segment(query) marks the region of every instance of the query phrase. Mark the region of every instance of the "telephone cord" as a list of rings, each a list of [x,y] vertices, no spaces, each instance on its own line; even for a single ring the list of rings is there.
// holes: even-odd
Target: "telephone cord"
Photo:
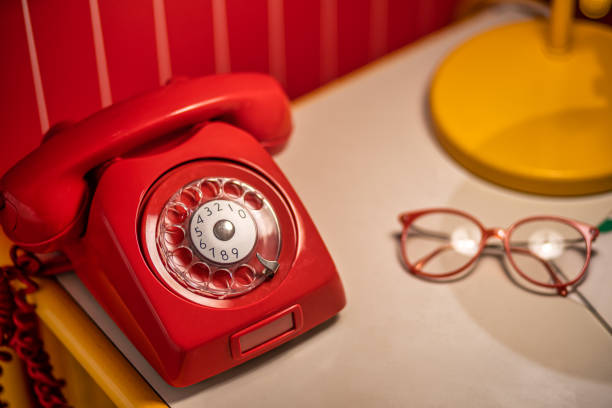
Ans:
[[[36,406],[46,408],[61,408],[69,406],[61,390],[65,382],[54,377],[48,353],[44,350],[34,306],[27,301],[26,296],[36,291],[39,287],[32,277],[54,275],[71,269],[70,263],[63,257],[54,260],[43,264],[39,258],[31,252],[17,246],[13,246],[10,251],[10,256],[13,266],[0,267],[0,346],[10,346],[25,364],[30,386],[37,402]],[[8,352],[0,351],[0,362],[7,362],[11,360],[11,356]],[[0,401],[0,408],[9,407],[6,402]],[[11,285],[11,281],[18,281],[19,285]],[[2,371],[0,366],[0,376]],[[0,392],[2,387],[0,383]]]

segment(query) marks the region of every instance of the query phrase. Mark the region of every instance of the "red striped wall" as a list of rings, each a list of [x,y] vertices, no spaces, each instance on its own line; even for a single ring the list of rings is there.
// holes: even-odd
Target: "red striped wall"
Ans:
[[[0,100],[0,175],[22,156],[39,144],[43,133],[50,125],[63,120],[79,120],[103,107],[138,93],[158,87],[173,76],[193,76],[232,71],[254,71],[270,73],[279,79],[292,99],[446,24],[460,0],[163,0],[1,0],[0,5]]]
[[[316,88],[321,84],[320,71],[321,49],[320,51],[321,31],[320,5],[316,2],[300,1],[292,1],[290,7],[284,6],[284,21],[286,66],[286,87],[290,97],[295,97]]]
[[[51,124],[65,120],[79,119],[100,108],[100,94],[98,85],[95,55],[93,45],[93,37],[88,4],[80,0],[42,1],[29,0],[28,5],[40,70],[49,122]]]
[[[215,73],[212,16],[212,6],[210,1],[195,1],[191,2],[171,0],[165,0],[166,17],[172,74],[178,76],[195,76]]]
[[[235,72],[244,71],[269,72],[269,59],[268,12],[267,0],[232,0],[225,3],[227,20],[228,44],[230,55],[230,71]]]
[[[92,3],[98,4],[105,50],[112,101],[118,101],[133,95],[159,86],[159,77],[156,46],[153,4],[151,0],[96,0]],[[44,0],[48,2],[61,2],[65,0]]]
[[[0,1],[0,15],[3,21],[0,25],[0,54],[3,60],[0,64],[0,137],[2,144],[0,151],[0,175],[21,157],[28,153],[40,138],[41,127],[27,41],[26,31],[21,6],[18,1]]]

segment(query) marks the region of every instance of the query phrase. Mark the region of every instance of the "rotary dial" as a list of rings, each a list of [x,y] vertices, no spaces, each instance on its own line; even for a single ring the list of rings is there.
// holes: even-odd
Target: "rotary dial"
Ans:
[[[171,197],[163,208],[157,229],[157,246],[163,262],[173,278],[193,293],[216,298],[225,298],[241,295],[253,290],[276,272],[281,244],[281,233],[275,213],[268,201],[253,187],[238,180],[223,178],[206,178],[194,181],[184,186]]]

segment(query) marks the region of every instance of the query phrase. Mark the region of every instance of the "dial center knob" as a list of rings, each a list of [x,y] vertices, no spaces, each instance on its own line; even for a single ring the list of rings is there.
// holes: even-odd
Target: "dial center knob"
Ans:
[[[224,219],[216,222],[213,229],[214,236],[218,239],[222,241],[227,241],[231,239],[234,235],[235,231],[235,226],[228,220]]]

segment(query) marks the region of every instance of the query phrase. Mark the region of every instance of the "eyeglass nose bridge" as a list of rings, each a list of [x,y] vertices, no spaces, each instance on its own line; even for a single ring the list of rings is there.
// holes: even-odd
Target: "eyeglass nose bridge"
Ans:
[[[483,238],[485,241],[492,237],[498,238],[502,241],[504,241],[507,235],[507,233],[505,229],[501,228],[491,228],[486,230],[485,229]]]

